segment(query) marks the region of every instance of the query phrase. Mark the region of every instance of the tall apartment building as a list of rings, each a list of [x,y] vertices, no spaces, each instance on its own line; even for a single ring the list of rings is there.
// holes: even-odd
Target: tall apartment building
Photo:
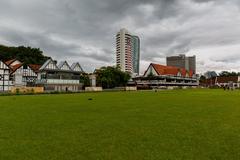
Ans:
[[[196,73],[196,57],[195,55],[190,57],[185,56],[187,55],[181,54],[177,56],[173,56],[167,57],[167,66],[173,66],[175,67],[184,68],[189,71],[192,70],[195,75]]]
[[[120,32],[117,33],[116,38],[116,60],[117,66],[119,66],[122,71],[126,72],[139,74],[139,70],[140,54],[140,39],[136,36],[133,35],[125,29],[121,29]]]
[[[139,70],[140,66],[140,40],[138,36],[132,36],[132,53],[133,69],[133,73],[137,74],[138,75],[139,75],[140,69]]]

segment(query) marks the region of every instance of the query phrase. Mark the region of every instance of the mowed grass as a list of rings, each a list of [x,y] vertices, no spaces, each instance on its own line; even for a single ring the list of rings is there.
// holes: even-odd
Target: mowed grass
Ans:
[[[235,160],[240,159],[240,91],[206,90],[176,90],[174,91],[163,91],[155,92],[151,91],[131,92],[95,93],[55,95],[16,96],[4,97],[0,97],[0,160],[113,160],[170,160],[181,159],[185,160],[190,159],[202,160],[207,159],[216,160]]]

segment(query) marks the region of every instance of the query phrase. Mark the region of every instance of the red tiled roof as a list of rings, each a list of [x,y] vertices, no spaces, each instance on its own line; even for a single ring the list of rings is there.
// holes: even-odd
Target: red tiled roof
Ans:
[[[152,65],[156,72],[160,75],[164,74],[166,66],[161,65],[157,64],[149,64]]]
[[[8,66],[16,60],[17,59],[12,59],[7,61],[4,63],[8,65]]]
[[[35,73],[39,72],[39,70],[41,67],[41,65],[35,64],[30,64],[28,65]]]
[[[180,72],[182,76],[187,77],[187,73],[189,77],[189,75],[186,69],[180,69]]]
[[[238,81],[238,76],[231,76],[227,77],[217,77],[217,83],[227,83],[232,82],[237,83]]]
[[[179,71],[179,68],[170,66],[166,66],[157,64],[151,64],[155,70],[159,75],[177,75]]]
[[[189,76],[190,77],[194,76],[193,75],[193,71],[189,71],[189,72],[185,69],[184,68],[180,68],[171,66],[166,66],[158,64],[154,64],[152,63],[149,65],[152,65],[155,70],[158,74],[159,75],[169,75],[178,76],[178,72],[179,74],[180,72],[182,77],[186,77],[187,73]]]
[[[13,73],[23,65],[22,63],[18,64],[17,64],[11,67],[11,75]]]
[[[193,77],[194,74],[192,70],[190,70],[189,73],[189,77]]]

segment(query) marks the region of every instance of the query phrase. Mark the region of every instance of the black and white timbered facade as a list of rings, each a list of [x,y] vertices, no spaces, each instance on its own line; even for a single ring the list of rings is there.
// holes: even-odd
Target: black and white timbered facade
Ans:
[[[71,91],[75,92],[81,90],[82,90],[82,85],[80,82],[80,77],[83,72],[83,71],[79,63],[74,63],[74,64],[70,66],[66,61],[60,62],[57,66],[57,62],[51,59],[49,59],[41,66],[39,70],[37,84],[39,85],[43,85],[45,90],[48,91]]]
[[[4,62],[0,61],[0,92],[5,92],[10,91],[12,84],[12,82],[10,80],[10,69]]]
[[[37,79],[37,75],[28,65],[18,64],[17,66],[16,64],[14,68],[13,66],[13,69],[11,73],[11,77],[13,81],[13,85],[16,86],[28,86],[26,87],[34,86]]]
[[[5,64],[8,65],[8,66],[10,70],[10,79],[14,87],[25,87],[34,86],[37,79],[37,74],[30,66],[26,65],[23,64],[23,63],[16,59],[11,59],[13,60],[6,61]]]

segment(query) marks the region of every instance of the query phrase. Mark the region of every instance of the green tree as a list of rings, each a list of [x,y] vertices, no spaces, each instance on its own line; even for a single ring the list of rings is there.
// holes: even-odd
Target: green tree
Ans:
[[[238,76],[240,74],[235,72],[222,71],[219,75],[220,76],[225,77],[234,76]]]
[[[90,86],[90,80],[88,74],[83,74],[85,75],[81,75],[80,78],[80,83],[82,83],[84,88]]]
[[[205,82],[206,81],[206,77],[202,75],[201,74],[200,81],[201,82]]]
[[[12,59],[17,59],[26,64],[43,64],[46,60],[50,58],[51,57],[44,56],[42,51],[38,48],[34,48],[21,46],[17,47],[11,47],[0,45],[0,60],[5,61]]]
[[[97,74],[97,85],[102,86],[104,88],[110,88],[126,86],[127,84],[127,83],[131,77],[128,73],[124,72],[123,72],[117,67],[112,67],[108,66],[110,67],[103,67],[96,71],[95,72],[96,76]]]

